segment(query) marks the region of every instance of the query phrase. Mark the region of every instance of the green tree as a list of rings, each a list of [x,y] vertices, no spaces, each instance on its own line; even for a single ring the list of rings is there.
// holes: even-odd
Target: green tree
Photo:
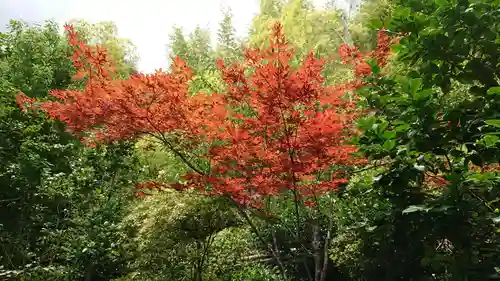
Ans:
[[[8,31],[1,34],[0,48],[1,60],[0,76],[2,80],[3,87],[2,91],[6,93],[14,88],[23,92],[30,97],[44,97],[50,89],[59,89],[67,87],[71,83],[72,71],[72,64],[69,58],[71,51],[66,42],[65,38],[60,35],[57,24],[53,22],[47,22],[43,25],[28,26],[27,23],[20,21],[11,21],[8,27]]]
[[[228,10],[222,12],[224,16],[219,26],[216,53],[216,57],[224,59],[228,64],[238,59],[241,52],[239,51],[240,43],[236,40],[235,30],[232,23],[232,18],[233,16],[230,9],[226,9]]]
[[[183,33],[183,32],[182,28],[178,27],[173,27],[173,31],[169,36],[169,46],[168,44],[169,55],[174,57],[178,56],[185,59],[187,58],[189,52],[189,48],[188,43]]]
[[[260,14],[253,19],[248,41],[248,45],[261,47],[265,45],[269,35],[270,27],[275,21],[279,21],[284,25],[285,34],[294,47],[297,51],[297,56],[294,64],[298,64],[305,54],[311,50],[315,52],[316,56],[327,58],[336,58],[338,47],[343,43],[347,43],[341,22],[342,13],[338,10],[333,8],[323,9],[317,9],[312,5],[311,1],[305,0],[289,0],[281,3],[279,12],[275,13],[270,11],[262,10]],[[325,68],[324,74],[327,79],[326,83],[330,84],[348,80],[352,78],[351,72],[349,68],[339,63],[337,59],[332,59]],[[271,9],[272,6],[267,5],[263,5],[262,9],[267,8]]]
[[[139,60],[136,47],[128,38],[119,37],[117,25],[111,21],[106,21],[94,23],[89,23],[83,20],[71,20],[68,24],[72,24],[79,33],[82,39],[90,45],[99,45],[106,48],[117,69],[117,73],[121,78],[125,78],[134,72],[136,72],[136,65]]]
[[[190,83],[190,92],[194,94],[200,92],[212,92],[222,88],[223,87],[221,78],[215,64],[216,58],[216,54],[211,45],[210,32],[197,26],[194,31],[190,33],[187,39],[184,35],[181,28],[175,26],[173,31],[170,35],[170,41],[168,47],[170,57],[181,57],[192,70],[195,74],[195,76]]]
[[[7,33],[2,34],[2,54],[0,62],[0,135],[0,155],[3,164],[0,170],[0,176],[1,240],[2,250],[1,263],[5,268],[14,269],[28,264],[36,250],[35,244],[40,233],[44,214],[41,210],[57,208],[57,201],[45,205],[44,195],[37,190],[41,182],[41,177],[49,171],[58,172],[66,172],[70,168],[66,157],[71,155],[71,143],[70,136],[59,130],[60,124],[46,119],[38,113],[24,114],[16,104],[15,96],[20,89],[31,97],[44,97],[50,89],[62,89],[69,85],[73,71],[71,62],[68,58],[70,53],[55,23],[49,22],[44,25],[29,26],[25,23],[12,20]]]
[[[358,123],[364,134],[357,140],[363,152],[377,165],[384,165],[384,169],[376,174],[372,187],[381,196],[387,198],[390,206],[374,223],[378,228],[363,237],[360,252],[371,261],[362,274],[376,280],[487,280],[496,274],[495,269],[499,262],[496,206],[499,198],[498,155],[498,117],[500,82],[499,54],[500,50],[498,30],[500,2],[446,1],[397,1],[390,21],[386,22],[388,30],[406,35],[393,48],[397,53],[398,72],[379,78],[380,68],[372,62],[372,75],[365,80],[368,84],[359,91],[369,108],[376,110],[377,114],[361,119]]]
[[[368,51],[375,48],[377,41],[377,27],[383,26],[390,18],[393,7],[393,1],[389,0],[367,0],[362,2],[359,9],[349,22],[349,29],[354,43],[363,51]]]
[[[16,95],[22,90],[28,97],[45,100],[49,91],[71,87],[74,70],[70,59],[71,49],[55,23],[49,22],[43,25],[30,26],[23,22],[11,21],[8,32],[0,34],[0,154],[3,164],[0,168],[0,251],[1,279],[18,277],[24,280],[83,280],[88,276],[94,280],[107,280],[120,274],[124,264],[122,247],[127,245],[119,231],[113,227],[125,207],[126,187],[132,184],[133,157],[126,151],[132,151],[122,146],[94,149],[85,149],[65,131],[62,124],[49,119],[35,108],[24,113],[16,102]],[[122,174],[116,177],[119,170]]]

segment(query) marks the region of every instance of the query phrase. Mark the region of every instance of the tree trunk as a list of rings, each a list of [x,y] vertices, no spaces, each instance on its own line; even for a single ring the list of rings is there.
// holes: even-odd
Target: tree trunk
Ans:
[[[312,233],[313,237],[312,246],[313,250],[314,268],[315,266],[314,273],[314,280],[316,281],[320,281],[322,271],[321,244],[319,232],[319,228],[316,222],[315,221],[312,225]]]

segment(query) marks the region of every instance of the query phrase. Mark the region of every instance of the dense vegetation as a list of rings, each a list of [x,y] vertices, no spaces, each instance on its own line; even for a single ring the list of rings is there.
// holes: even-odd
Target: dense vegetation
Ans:
[[[112,22],[92,24],[74,20],[62,33],[54,22],[31,26],[14,20],[0,38],[0,280],[112,280],[117,281],[200,280],[487,280],[500,278],[500,110],[500,1],[452,0],[366,0],[353,18],[331,7],[319,10],[304,0],[261,0],[261,11],[246,38],[236,38],[229,10],[220,25],[216,47],[210,44],[210,32],[199,27],[186,37],[181,28],[173,28],[169,47],[171,62],[169,71],[146,74],[137,73],[135,45],[119,36]]]

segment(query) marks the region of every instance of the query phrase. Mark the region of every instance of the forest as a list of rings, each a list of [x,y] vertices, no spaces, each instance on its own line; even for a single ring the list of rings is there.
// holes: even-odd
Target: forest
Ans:
[[[500,0],[365,0],[349,14],[330,5],[320,9],[307,0],[260,0],[260,9],[245,37],[236,37],[231,10],[225,10],[214,45],[209,30],[198,27],[187,35],[181,27],[171,27],[168,57],[169,68],[145,75],[137,70],[138,54],[133,42],[119,36],[115,23],[74,20],[63,25],[49,21],[33,24],[11,19],[8,30],[0,35],[0,280],[45,281],[247,281],[365,281],[500,280]]]

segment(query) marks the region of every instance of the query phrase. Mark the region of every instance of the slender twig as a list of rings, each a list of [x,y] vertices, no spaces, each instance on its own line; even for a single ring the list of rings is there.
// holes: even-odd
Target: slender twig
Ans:
[[[4,199],[0,199],[0,203],[5,202],[15,201],[23,199],[20,197],[17,198]]]
[[[480,196],[475,193],[474,191],[470,190],[467,191],[474,197],[482,202],[489,210],[493,212],[495,211],[493,207],[491,207],[491,205],[484,199]]]

